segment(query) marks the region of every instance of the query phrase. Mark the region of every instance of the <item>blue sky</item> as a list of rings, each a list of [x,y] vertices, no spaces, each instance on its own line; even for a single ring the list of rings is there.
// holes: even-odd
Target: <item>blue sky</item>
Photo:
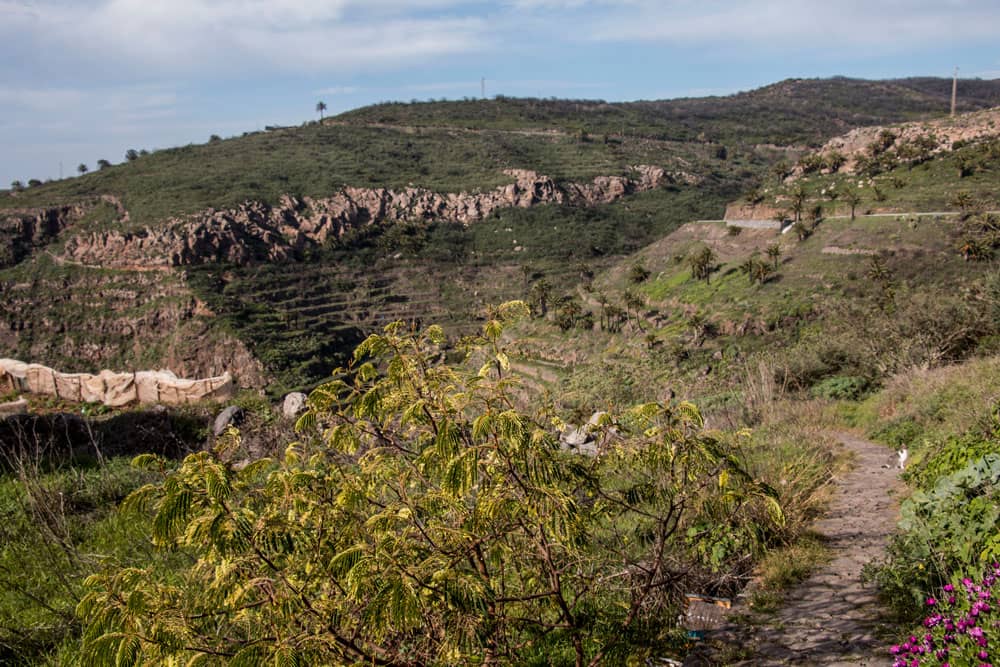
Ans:
[[[127,148],[160,148],[207,140],[210,134],[228,136],[274,124],[295,124],[315,118],[315,103],[322,99],[334,113],[378,101],[477,96],[484,76],[488,95],[579,97],[625,100],[735,93],[786,78],[841,75],[874,78],[926,75],[948,76],[959,65],[962,76],[1000,79],[1000,0],[499,0],[0,0],[0,184],[36,178],[71,176],[81,161],[93,169],[98,158],[120,163]]]

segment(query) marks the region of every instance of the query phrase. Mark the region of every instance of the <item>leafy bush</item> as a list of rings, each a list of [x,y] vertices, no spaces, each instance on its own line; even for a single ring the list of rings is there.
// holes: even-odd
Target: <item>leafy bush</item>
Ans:
[[[650,271],[641,263],[637,262],[630,267],[628,275],[628,279],[630,283],[637,284],[644,282],[650,277]]]
[[[889,562],[875,574],[886,597],[901,615],[911,617],[918,612],[926,596],[944,581],[949,581],[955,573],[972,571],[1000,558],[1000,453],[993,452],[972,462],[956,472],[939,479],[930,491],[916,490],[902,505],[899,526],[901,533],[894,538],[889,549]]]
[[[914,461],[907,472],[907,481],[926,491],[940,478],[962,469],[971,462],[997,451],[998,443],[992,439],[987,439],[975,434],[968,434],[963,436],[952,436],[940,444],[928,444],[920,453],[919,459]]]
[[[126,503],[130,511],[150,514],[154,542],[191,557],[185,568],[110,568],[88,580],[89,592],[77,610],[87,625],[83,656],[88,665],[223,656],[235,662],[456,664],[481,661],[523,664],[547,655],[548,664],[621,662],[675,636],[665,619],[674,617],[682,584],[694,574],[745,562],[782,534],[782,512],[773,489],[753,478],[736,459],[737,449],[720,436],[705,431],[693,405],[641,405],[616,421],[605,415],[595,430],[602,456],[590,459],[561,452],[551,429],[551,414],[522,414],[513,408],[509,361],[500,344],[504,322],[528,311],[523,303],[506,304],[469,348],[469,359],[479,371],[436,363],[445,336],[437,326],[415,335],[398,323],[367,339],[355,352],[356,368],[312,393],[309,412],[300,419],[301,441],[288,446],[282,458],[235,466],[229,452],[240,443],[234,432],[215,450],[191,454],[177,470],[163,470],[156,456],[139,457],[137,464],[161,471],[161,481],[138,490]]]
[[[863,397],[870,387],[870,383],[866,378],[854,376],[835,376],[827,378],[812,387],[811,392],[815,397],[839,400],[858,400]]]
[[[910,446],[923,436],[923,428],[909,416],[889,421],[872,432],[871,436],[878,441],[897,447]]]

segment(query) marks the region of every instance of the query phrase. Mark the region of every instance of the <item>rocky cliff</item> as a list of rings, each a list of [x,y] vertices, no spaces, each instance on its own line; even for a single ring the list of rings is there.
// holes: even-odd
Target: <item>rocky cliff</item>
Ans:
[[[552,178],[528,170],[507,170],[515,182],[486,192],[439,193],[417,187],[398,190],[345,187],[326,199],[283,197],[276,206],[250,201],[234,209],[206,211],[185,219],[173,219],[162,224],[133,231],[104,231],[72,236],[66,241],[63,259],[83,264],[106,267],[172,267],[220,261],[242,263],[285,259],[309,246],[324,243],[329,237],[340,237],[349,230],[364,225],[398,221],[431,220],[470,224],[483,219],[497,209],[555,203],[601,204],[680,180],[690,181],[689,174],[671,174],[658,166],[637,166],[629,176],[601,176],[588,183],[557,184]]]
[[[21,282],[0,282],[0,354],[20,356],[59,366],[69,371],[84,372],[113,362],[128,367],[157,366],[167,368],[182,376],[204,376],[231,372],[242,387],[262,387],[266,382],[265,370],[244,344],[224,332],[214,330],[214,316],[189,290],[180,275],[171,274],[97,270],[78,267],[53,270],[54,275]]]
[[[924,143],[931,154],[950,151],[955,143],[982,139],[1000,134],[1000,107],[930,121],[906,123],[886,127],[878,126],[858,128],[830,140],[816,152],[821,155],[829,155],[835,152],[842,154],[847,160],[839,170],[845,173],[854,173],[859,158],[869,152],[869,147],[878,140],[883,131],[890,131],[896,138],[890,150],[898,151],[900,147],[917,142]],[[796,170],[796,176],[803,174],[801,167]]]

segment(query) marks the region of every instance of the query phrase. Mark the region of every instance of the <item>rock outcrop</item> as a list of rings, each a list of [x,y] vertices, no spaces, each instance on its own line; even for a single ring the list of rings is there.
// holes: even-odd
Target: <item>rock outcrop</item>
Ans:
[[[552,203],[601,204],[687,178],[684,174],[674,176],[658,166],[636,166],[628,176],[601,176],[588,183],[557,184],[552,178],[527,170],[507,170],[515,182],[484,192],[442,194],[417,187],[399,190],[346,187],[324,199],[285,197],[275,206],[249,201],[234,209],[211,210],[183,219],[174,219],[160,225],[131,231],[105,231],[78,235],[65,242],[64,260],[103,267],[174,267],[221,261],[240,264],[285,259],[310,246],[319,244],[359,226],[396,221],[444,221],[467,225],[483,219],[498,209]]]
[[[13,265],[22,261],[35,251],[55,241],[65,230],[83,219],[99,204],[103,202],[115,207],[119,222],[128,222],[128,214],[120,200],[112,195],[107,195],[75,204],[43,208],[28,208],[7,210],[0,212],[0,268]]]
[[[300,414],[306,410],[308,397],[305,393],[299,392],[293,392],[286,395],[282,403],[282,413],[286,418],[291,419],[297,418]]]
[[[28,257],[31,253],[55,240],[62,231],[85,215],[89,207],[82,204],[40,209],[24,209],[5,212],[0,216],[0,268],[16,264]]]
[[[884,130],[890,130],[896,137],[895,146],[925,140],[932,148],[931,153],[939,153],[952,150],[952,146],[957,142],[974,140],[1000,135],[1000,107],[986,110],[962,114],[958,116],[929,121],[907,123],[885,127],[880,126],[862,127],[830,140],[816,152],[822,156],[837,152],[843,155],[847,160],[839,171],[846,173],[854,173],[858,159],[868,151],[868,147],[877,140]],[[795,176],[801,175],[802,171],[801,167],[796,170]]]
[[[70,371],[82,370],[111,364],[129,367],[155,359],[181,376],[201,377],[231,372],[242,388],[260,388],[266,386],[268,380],[261,364],[244,344],[216,326],[214,315],[190,290],[181,274],[128,271],[110,271],[79,268],[62,274],[39,276],[23,282],[0,281],[0,350],[8,355],[34,359]]]
[[[753,221],[770,223],[768,227],[776,227],[780,228],[781,224],[777,222],[778,216],[786,213],[785,209],[780,209],[776,207],[765,204],[753,204],[738,202],[728,204],[723,218],[730,224]]]

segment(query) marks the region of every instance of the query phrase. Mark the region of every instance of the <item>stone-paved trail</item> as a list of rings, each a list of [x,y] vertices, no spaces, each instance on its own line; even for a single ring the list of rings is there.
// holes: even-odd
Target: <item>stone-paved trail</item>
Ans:
[[[760,666],[774,665],[879,666],[891,664],[886,643],[874,635],[883,615],[873,586],[861,583],[861,572],[864,565],[882,556],[897,519],[898,493],[902,488],[895,465],[882,467],[896,456],[887,448],[849,434],[837,434],[838,439],[855,455],[856,466],[839,481],[828,511],[813,529],[825,538],[832,560],[807,579],[789,591],[781,608],[757,627],[725,628],[718,633],[722,641],[737,642],[746,650],[752,650],[756,657],[736,664]],[[689,664],[706,664],[697,660]]]

